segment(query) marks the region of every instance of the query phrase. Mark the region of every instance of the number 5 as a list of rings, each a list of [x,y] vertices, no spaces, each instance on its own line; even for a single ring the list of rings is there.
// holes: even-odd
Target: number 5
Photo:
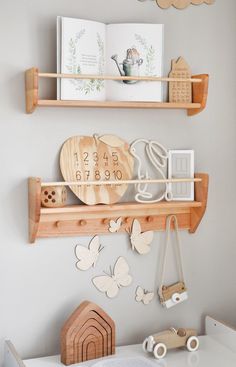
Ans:
[[[118,162],[118,156],[117,152],[112,152],[113,162]]]

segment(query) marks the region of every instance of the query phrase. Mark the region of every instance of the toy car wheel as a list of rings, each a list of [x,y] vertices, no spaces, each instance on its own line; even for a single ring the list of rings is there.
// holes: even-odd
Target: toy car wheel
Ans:
[[[197,350],[199,347],[199,341],[197,337],[193,336],[188,338],[186,346],[187,346],[188,351],[192,352]]]
[[[159,343],[155,345],[153,352],[154,356],[157,359],[161,359],[165,357],[163,356],[165,356],[167,352],[167,348],[165,344],[163,343]]]
[[[146,338],[143,342],[142,347],[145,353],[146,352],[148,351],[147,346],[148,348],[148,338]]]

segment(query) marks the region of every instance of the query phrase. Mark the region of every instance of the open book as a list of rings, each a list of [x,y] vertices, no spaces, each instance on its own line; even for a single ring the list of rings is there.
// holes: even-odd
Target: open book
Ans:
[[[57,73],[66,73],[94,75],[131,76],[162,76],[163,45],[163,25],[159,24],[113,24],[107,25],[98,22],[64,17],[57,17]],[[140,101],[162,101],[162,86],[160,82],[135,81],[108,81],[93,79],[80,80],[78,79],[58,79],[57,98],[64,100],[101,100]]]

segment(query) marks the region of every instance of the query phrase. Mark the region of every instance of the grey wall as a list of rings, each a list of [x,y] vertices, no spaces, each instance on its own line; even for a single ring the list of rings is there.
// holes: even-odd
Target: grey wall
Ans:
[[[87,299],[96,302],[109,312],[116,322],[118,344],[141,342],[147,334],[174,325],[195,327],[203,333],[203,315],[210,314],[236,324],[235,261],[236,257],[235,234],[235,209],[236,205],[235,184],[235,142],[236,138],[235,117],[235,60],[236,2],[232,0],[217,0],[214,6],[192,6],[182,12],[172,9],[163,11],[152,2],[141,3],[136,0],[41,0],[1,1],[0,24],[0,70],[1,182],[0,189],[1,211],[0,224],[1,230],[0,253],[0,337],[2,346],[4,338],[10,338],[24,358],[55,353],[59,351],[59,331],[63,322],[82,300]],[[190,300],[168,311],[162,309],[157,299],[147,308],[133,300],[135,288],[138,283],[149,289],[157,289],[158,253],[164,238],[163,233],[156,234],[151,253],[144,257],[131,253],[126,235],[104,236],[100,239],[105,248],[96,269],[83,273],[75,269],[74,245],[78,243],[87,244],[90,238],[71,238],[40,240],[34,247],[27,244],[27,176],[40,176],[45,180],[59,179],[58,154],[61,145],[66,138],[73,135],[90,135],[94,133],[114,133],[130,141],[138,137],[155,138],[170,149],[193,148],[196,154],[196,171],[210,173],[209,205],[205,216],[196,234],[182,233],[183,253]],[[211,76],[207,110],[193,118],[187,118],[184,111],[166,111],[55,109],[39,109],[32,115],[26,115],[24,108],[24,70],[37,65],[42,71],[54,71],[56,66],[56,47],[55,24],[57,15],[71,16],[109,22],[159,22],[165,24],[165,75],[169,70],[171,58],[183,55],[191,65],[193,73],[208,72]],[[111,301],[93,287],[90,280],[92,276],[108,268],[120,254],[125,256],[130,264],[134,279],[133,286],[121,291],[119,297]],[[175,280],[174,266],[169,275],[169,280]]]

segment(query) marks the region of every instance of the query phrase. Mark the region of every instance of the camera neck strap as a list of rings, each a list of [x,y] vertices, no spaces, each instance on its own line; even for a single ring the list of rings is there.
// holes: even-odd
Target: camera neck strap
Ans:
[[[171,215],[167,217],[166,226],[166,237],[164,246],[163,257],[161,272],[160,271],[161,277],[160,282],[159,293],[161,296],[163,287],[165,268],[166,268],[167,252],[168,247],[170,240],[171,225],[172,221],[173,221],[175,233],[176,233],[176,254],[177,268],[179,277],[179,281],[185,283],[184,278],[183,268],[181,252],[180,246],[180,242],[178,226],[178,221],[176,216],[175,215]]]

